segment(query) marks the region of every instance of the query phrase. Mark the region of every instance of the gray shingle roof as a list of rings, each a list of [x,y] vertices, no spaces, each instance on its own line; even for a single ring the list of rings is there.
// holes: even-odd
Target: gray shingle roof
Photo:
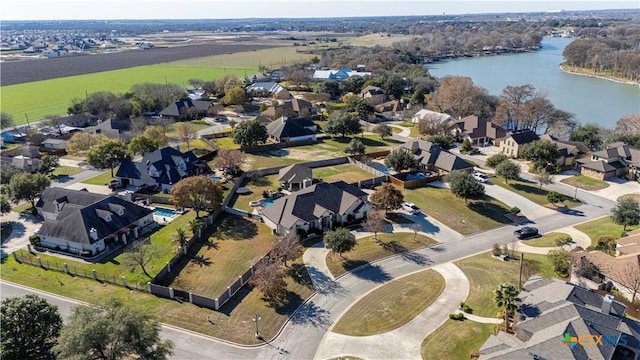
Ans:
[[[520,145],[526,144],[534,141],[539,140],[539,139],[538,135],[534,132],[529,130],[524,130],[526,131],[521,131],[513,133],[509,135],[513,140],[515,142]]]
[[[269,135],[277,139],[289,138],[313,135],[316,133],[312,130],[305,127],[309,120],[305,119],[281,117],[267,125],[266,128]]]
[[[181,175],[176,169],[181,159],[185,160],[187,172],[191,171],[196,168],[197,156],[191,151],[183,153],[176,149],[170,147],[166,147],[150,153],[145,154],[140,162],[134,162],[130,160],[123,161],[116,174],[116,177],[120,178],[139,179],[143,181],[147,184],[174,184],[181,179]],[[150,177],[148,169],[151,164],[161,173],[156,177]]]
[[[301,183],[305,179],[313,179],[312,169],[304,165],[300,164],[294,164],[283,168],[279,170],[279,175],[278,179],[282,182],[293,183]]]

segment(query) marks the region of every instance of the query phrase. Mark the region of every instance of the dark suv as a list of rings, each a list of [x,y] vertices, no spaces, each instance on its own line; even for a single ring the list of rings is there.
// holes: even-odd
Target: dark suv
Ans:
[[[519,239],[527,238],[530,237],[538,235],[538,229],[533,227],[524,227],[520,229],[515,231],[514,230],[514,235]]]

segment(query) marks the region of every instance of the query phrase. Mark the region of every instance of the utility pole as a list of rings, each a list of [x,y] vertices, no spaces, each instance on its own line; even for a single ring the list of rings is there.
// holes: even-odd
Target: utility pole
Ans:
[[[521,255],[519,271],[518,288],[520,290],[522,290],[522,284],[521,286],[522,280],[523,262],[524,258],[524,254],[522,251]]]
[[[29,118],[28,117],[27,113],[24,114],[28,125],[28,128],[30,128]]]

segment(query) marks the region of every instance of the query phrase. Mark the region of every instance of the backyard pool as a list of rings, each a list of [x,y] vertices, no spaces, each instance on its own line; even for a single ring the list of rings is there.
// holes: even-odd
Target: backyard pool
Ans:
[[[166,217],[170,218],[176,215],[176,213],[174,209],[165,208],[159,207],[155,207],[153,211],[153,212],[155,216]]]
[[[383,172],[384,174],[388,174],[390,173],[390,169],[383,165],[383,164],[375,162],[372,162],[368,164],[368,165],[379,171]]]
[[[417,180],[426,178],[425,174],[421,173],[410,173],[406,175],[406,181]]]
[[[264,207],[268,207],[273,205],[274,204],[274,200],[272,199],[266,199],[262,201],[262,206]]]

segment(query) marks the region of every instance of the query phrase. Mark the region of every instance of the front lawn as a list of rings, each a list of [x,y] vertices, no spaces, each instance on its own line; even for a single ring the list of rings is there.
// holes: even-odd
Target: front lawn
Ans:
[[[491,182],[508,190],[516,193],[541,206],[550,205],[549,201],[547,200],[548,190],[544,189],[540,189],[539,185],[525,180],[510,180],[508,184],[506,183],[504,178],[500,177],[491,177]],[[562,202],[566,206],[570,208],[580,206],[582,203],[578,200],[574,201],[571,197],[561,194]]]
[[[402,190],[405,200],[416,204],[423,212],[462,234],[467,235],[489,230],[507,224],[512,222],[504,216],[509,213],[509,207],[503,203],[486,195],[484,201],[470,202],[466,205],[463,200],[454,196],[449,189],[431,187],[427,186],[410,190],[406,189]]]
[[[571,186],[577,187],[584,190],[591,191],[600,190],[606,188],[610,186],[607,182],[589,177],[581,175],[577,175],[572,177],[566,178],[560,181]]]
[[[27,201],[17,205],[12,205],[11,211],[17,213],[26,213],[31,214],[30,210],[32,209],[31,204],[31,203]]]
[[[332,182],[341,180],[347,183],[356,183],[359,181],[373,178],[375,175],[364,170],[352,164],[343,164],[341,165],[337,165],[313,169],[313,177],[321,179],[327,182]]]
[[[640,203],[640,194],[627,194],[625,195],[619,196],[617,200],[618,202],[624,199],[632,199]]]
[[[529,240],[523,241],[523,243],[530,246],[539,247],[554,247],[559,246],[555,243],[557,239],[563,238],[568,236],[568,234],[553,232],[542,235],[541,237]]]
[[[166,129],[165,135],[170,139],[178,139],[179,135],[178,128],[185,122],[175,122],[168,125]],[[208,124],[201,120],[193,120],[189,122],[193,128],[196,132],[202,130],[203,130],[208,128],[212,126]]]
[[[58,177],[71,176],[79,173],[83,171],[84,171],[84,169],[79,167],[65,166],[59,166],[55,168],[55,170],[50,174],[53,176]]]
[[[88,179],[81,181],[81,183],[85,183],[85,184],[105,186],[109,184],[112,180],[116,179],[112,177],[111,176],[111,172],[112,171],[108,170],[98,175]],[[114,169],[114,174],[117,173],[117,169]]]
[[[393,281],[378,288],[364,296],[341,317],[332,331],[338,333],[353,336],[366,336],[384,333],[404,325],[429,306],[439,297],[445,286],[445,280],[439,273],[433,270],[425,270]]]
[[[463,360],[470,359],[471,352],[477,352],[484,343],[495,331],[496,325],[492,324],[477,323],[469,320],[459,321],[449,319],[440,327],[434,332],[427,336],[422,343],[421,350],[422,358],[426,360],[439,360],[443,359],[454,360]]]
[[[399,232],[394,233],[382,233],[378,234],[378,242],[375,241],[374,236],[365,237],[357,240],[357,244],[353,250],[348,252],[344,253],[342,257],[337,254],[329,253],[326,260],[328,268],[335,277],[339,276],[362,265],[396,254],[404,253],[408,251],[436,244],[436,241],[428,237],[418,234],[417,233],[415,242],[413,233]],[[416,255],[415,261],[421,261],[420,255]]]
[[[577,225],[573,226],[578,230],[582,231],[590,237],[592,246],[596,246],[598,239],[602,236],[612,236],[619,239],[624,233],[622,225],[614,224],[609,215],[601,218]],[[640,228],[640,226],[627,226],[627,232]]]

